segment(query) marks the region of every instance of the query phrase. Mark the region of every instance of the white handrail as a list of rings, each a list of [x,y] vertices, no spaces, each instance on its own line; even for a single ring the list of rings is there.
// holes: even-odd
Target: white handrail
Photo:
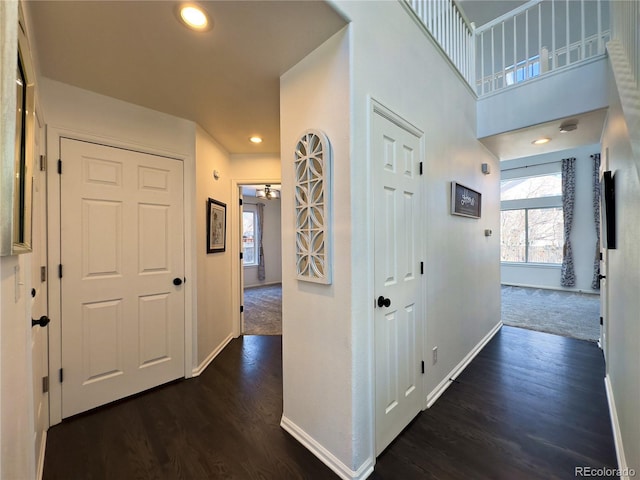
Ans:
[[[462,10],[458,8],[456,0],[403,0],[408,5],[462,76],[472,88],[475,83],[475,50],[474,27],[466,18]]]

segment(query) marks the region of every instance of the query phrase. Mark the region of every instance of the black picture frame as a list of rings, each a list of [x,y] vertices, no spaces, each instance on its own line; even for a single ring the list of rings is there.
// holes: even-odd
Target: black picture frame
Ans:
[[[226,248],[226,204],[208,197],[207,204],[207,253],[216,253],[225,252]]]
[[[481,193],[460,184],[454,181],[455,182],[451,182],[451,214],[477,219],[481,218],[481,211],[482,197]]]

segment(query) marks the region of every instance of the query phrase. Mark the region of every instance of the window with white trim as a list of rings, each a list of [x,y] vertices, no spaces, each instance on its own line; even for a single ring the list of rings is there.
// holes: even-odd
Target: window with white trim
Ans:
[[[547,174],[501,180],[501,261],[513,263],[562,264],[564,232],[562,200],[561,172],[555,172]]]
[[[258,255],[259,255],[256,236],[257,232],[257,216],[255,211],[245,211],[243,213],[243,233],[242,237],[243,257],[243,265],[248,266],[257,265],[259,260]]]

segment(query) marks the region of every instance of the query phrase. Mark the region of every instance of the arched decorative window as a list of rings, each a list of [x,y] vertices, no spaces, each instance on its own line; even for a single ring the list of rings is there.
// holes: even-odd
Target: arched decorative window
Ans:
[[[323,133],[316,130],[308,130],[300,138],[295,149],[295,176],[296,250],[296,261],[297,279],[306,281],[327,284],[331,284],[331,269],[330,211],[331,190],[330,186],[332,161],[331,147],[328,139]]]

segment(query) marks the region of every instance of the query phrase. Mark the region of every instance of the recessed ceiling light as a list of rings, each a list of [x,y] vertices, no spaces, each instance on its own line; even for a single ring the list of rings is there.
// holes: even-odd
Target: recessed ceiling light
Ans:
[[[536,140],[535,140],[531,143],[535,145],[540,145],[545,144],[551,141],[551,139],[547,137],[543,137],[545,138],[540,138]]]
[[[258,136],[253,136],[249,138],[250,142],[257,144],[262,143],[262,138]]]
[[[185,25],[194,30],[199,31],[205,31],[211,29],[211,23],[207,15],[203,9],[197,5],[193,4],[184,4],[179,7],[179,18]]]

